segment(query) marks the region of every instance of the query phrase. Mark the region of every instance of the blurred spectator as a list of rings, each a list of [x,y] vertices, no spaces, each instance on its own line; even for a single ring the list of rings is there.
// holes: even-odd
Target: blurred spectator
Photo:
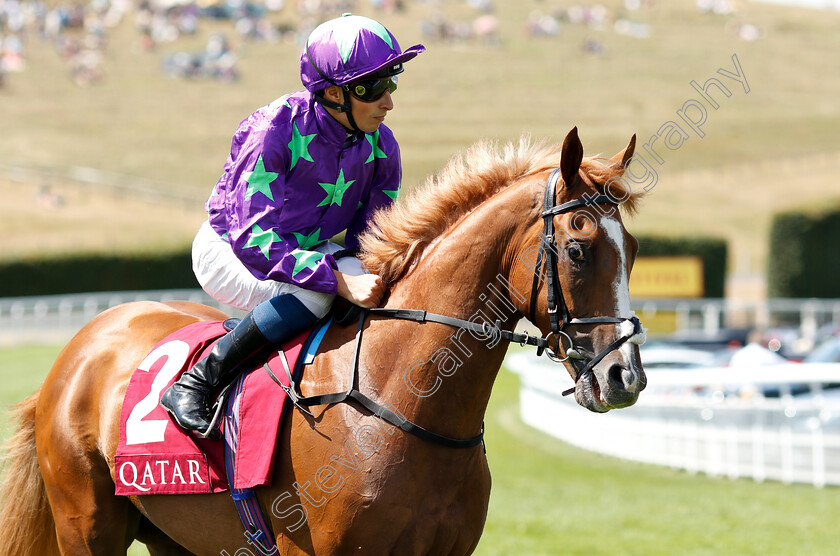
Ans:
[[[54,209],[63,206],[65,203],[64,198],[52,192],[49,185],[43,184],[40,188],[34,199],[36,205],[42,208]]]
[[[101,68],[102,56],[98,48],[88,45],[84,45],[69,58],[70,71],[73,81],[80,86],[87,86],[95,84],[103,80],[104,74]]]
[[[696,5],[699,12],[706,13],[712,13],[722,15],[730,14],[734,12],[733,4],[731,0],[697,0]]]
[[[486,13],[490,13],[494,11],[495,7],[492,0],[467,0],[467,4],[472,8],[478,11]]]
[[[598,56],[603,56],[606,52],[606,47],[602,42],[595,39],[587,39],[584,43],[582,47],[583,52],[593,55]]]
[[[214,34],[209,38],[204,52],[200,53],[178,52],[164,57],[163,64],[163,69],[166,74],[174,78],[200,79],[215,79],[225,82],[235,82],[238,78],[236,67],[237,59],[231,49],[227,38],[222,34]]]
[[[444,41],[462,41],[471,39],[473,35],[473,28],[469,23],[461,22],[450,22],[441,10],[435,10],[430,19],[421,21],[420,27],[421,33],[425,38]]]
[[[760,331],[752,331],[748,337],[748,341],[745,346],[735,351],[730,360],[730,367],[751,367],[777,364],[787,362],[785,358],[767,347],[767,342],[764,333]]]
[[[736,25],[734,30],[736,35],[742,40],[750,42],[760,39],[761,34],[757,26],[752,24],[746,23]]]
[[[649,38],[651,34],[651,28],[649,25],[635,22],[625,19],[617,19],[614,25],[614,29],[616,33],[629,36],[636,38]]]
[[[382,12],[387,13],[401,12],[405,10],[405,6],[403,0],[370,0],[370,4],[375,9]]]
[[[583,24],[589,27],[597,29],[604,29],[610,16],[609,10],[605,6],[598,4],[594,5],[573,5],[567,9],[566,14],[570,23],[575,24]]]
[[[560,34],[560,22],[555,18],[551,16],[535,10],[530,13],[527,23],[527,31],[530,37],[556,36]]]
[[[484,14],[474,20],[472,26],[473,33],[478,40],[486,44],[495,46],[499,44],[498,32],[499,22],[496,16],[489,14]]]
[[[17,34],[11,34],[4,37],[0,34],[0,68],[0,72],[4,73],[13,72],[22,72],[25,68],[24,45],[22,39]]]

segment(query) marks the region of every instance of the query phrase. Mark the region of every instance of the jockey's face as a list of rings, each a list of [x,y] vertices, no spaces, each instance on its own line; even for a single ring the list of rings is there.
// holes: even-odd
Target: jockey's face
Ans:
[[[387,114],[394,106],[390,92],[386,90],[382,96],[372,102],[365,102],[358,99],[354,96],[350,95],[352,115],[358,128],[363,132],[370,133],[376,131],[385,118]],[[332,86],[325,90],[325,97],[340,104],[344,103],[344,92],[339,86]],[[340,113],[328,107],[328,112],[338,121],[348,129],[353,130],[345,113]]]

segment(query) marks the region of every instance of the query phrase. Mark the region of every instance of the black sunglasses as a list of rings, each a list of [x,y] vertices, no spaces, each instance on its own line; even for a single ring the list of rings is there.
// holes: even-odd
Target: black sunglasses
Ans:
[[[348,90],[358,99],[364,102],[374,102],[383,96],[386,91],[394,93],[397,88],[397,76],[391,76],[383,79],[377,79],[363,80],[352,83],[347,86]]]

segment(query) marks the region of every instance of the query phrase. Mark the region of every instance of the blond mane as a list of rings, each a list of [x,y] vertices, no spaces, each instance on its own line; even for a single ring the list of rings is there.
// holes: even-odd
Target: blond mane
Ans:
[[[507,186],[524,178],[554,169],[560,164],[562,145],[532,140],[524,135],[517,143],[507,143],[500,147],[496,142],[483,140],[453,157],[440,172],[428,177],[426,181],[407,195],[402,196],[389,207],[376,213],[367,232],[360,236],[361,259],[368,270],[391,282],[400,277],[422,253],[427,246],[463,216]],[[622,176],[623,170],[610,167],[601,157],[586,157],[580,167],[600,188],[612,178]],[[634,212],[639,194],[631,191],[628,197],[621,205],[630,212]],[[614,180],[609,194],[627,196],[628,192],[621,181]]]

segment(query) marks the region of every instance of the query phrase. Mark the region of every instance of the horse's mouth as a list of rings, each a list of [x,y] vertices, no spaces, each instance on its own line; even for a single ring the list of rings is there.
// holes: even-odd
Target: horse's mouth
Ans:
[[[581,376],[576,385],[575,392],[575,398],[578,404],[591,411],[598,413],[604,413],[614,408],[607,403],[597,379],[591,370]]]

